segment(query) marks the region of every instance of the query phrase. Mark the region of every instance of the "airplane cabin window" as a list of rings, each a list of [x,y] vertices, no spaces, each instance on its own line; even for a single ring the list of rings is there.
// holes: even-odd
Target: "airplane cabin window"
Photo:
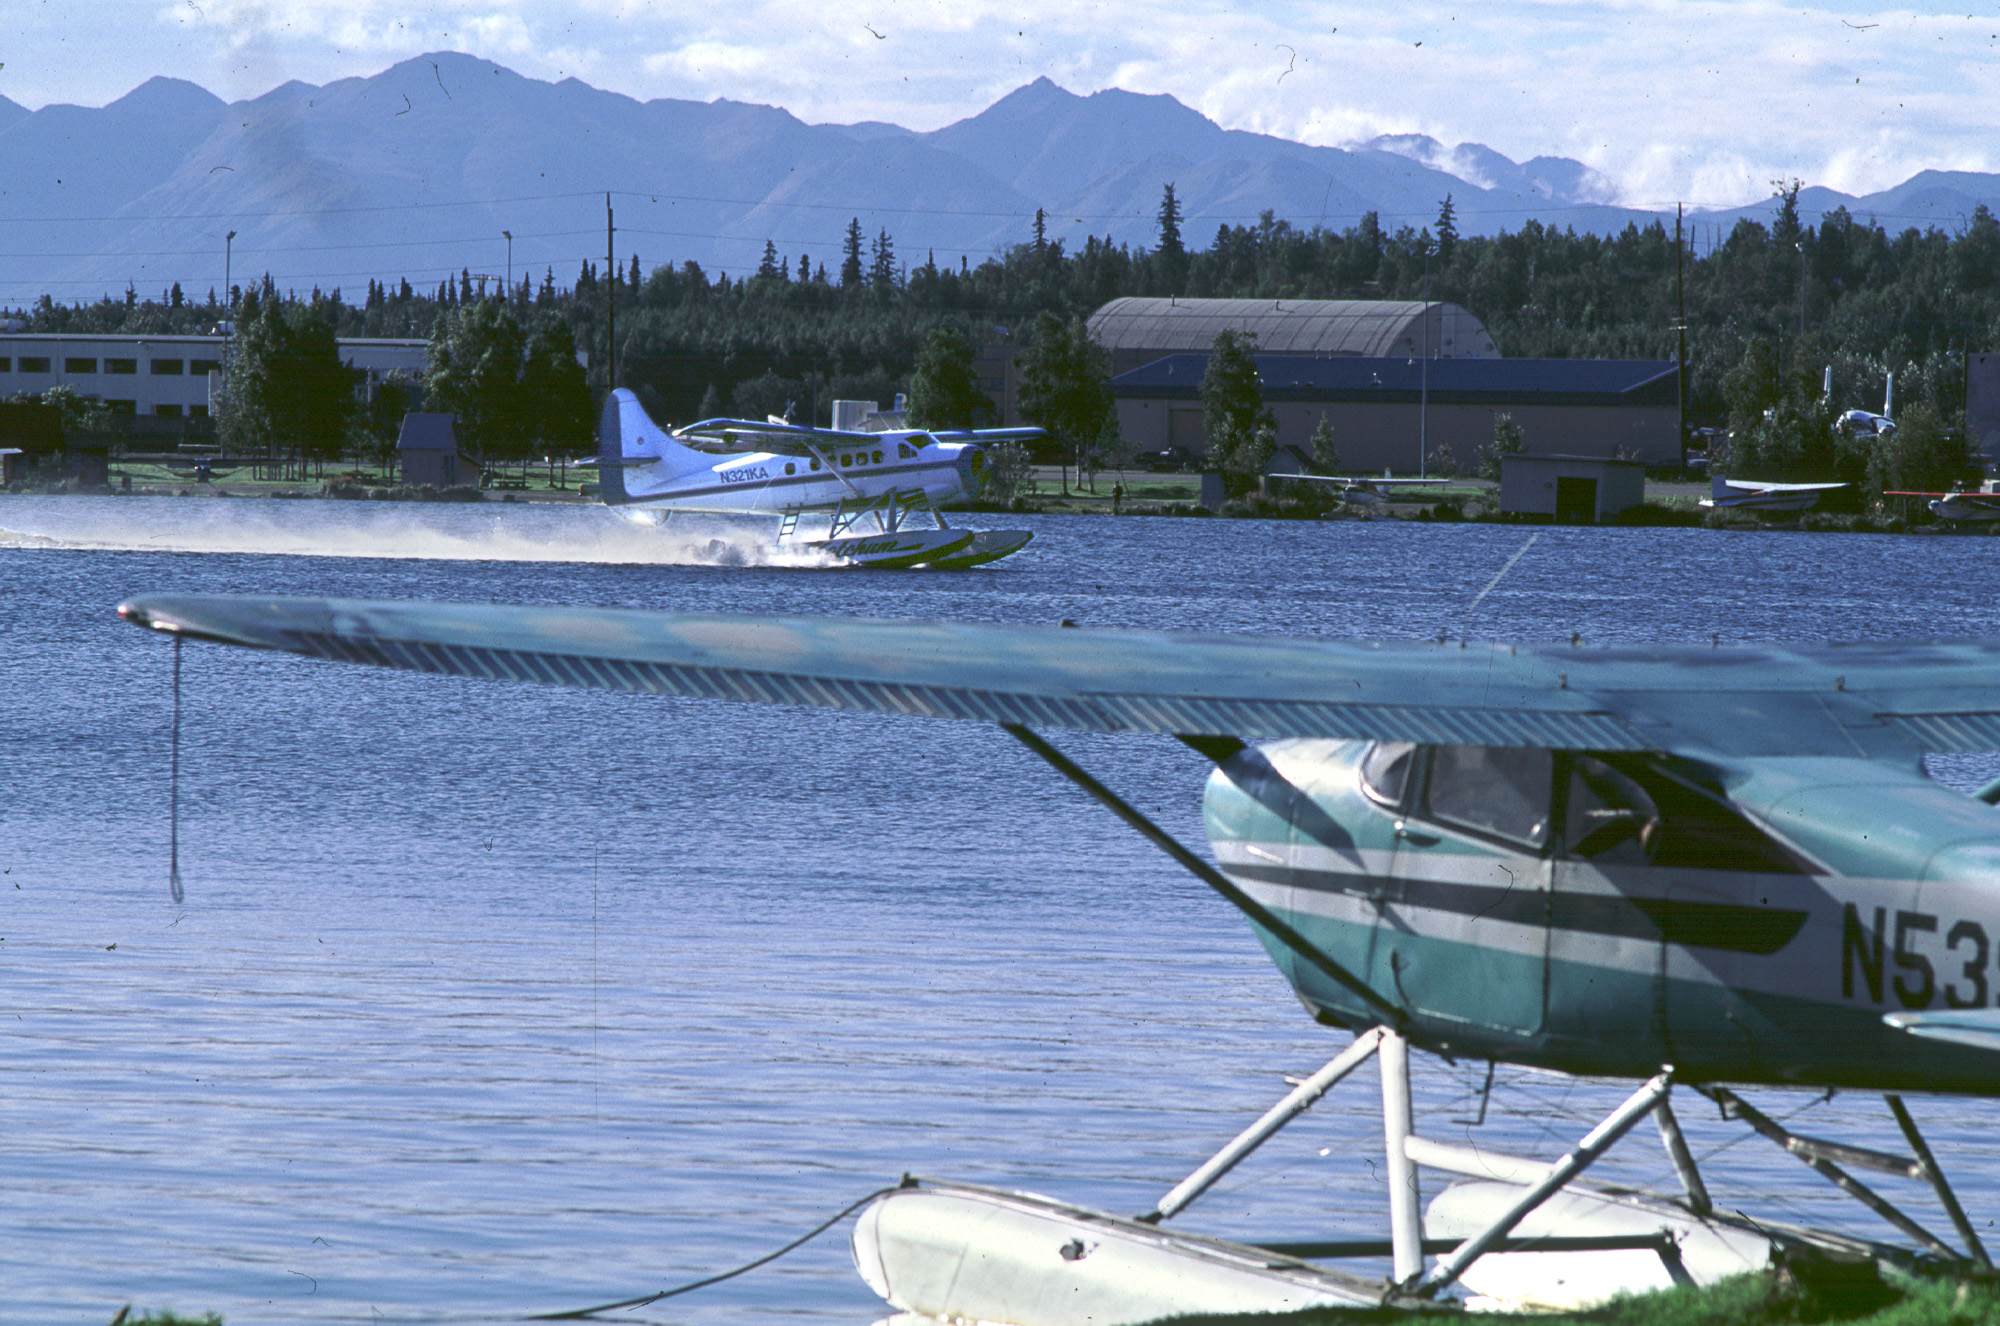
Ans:
[[[1407,742],[1375,742],[1363,755],[1358,768],[1363,787],[1372,797],[1390,806],[1401,804],[1414,760],[1415,744]]]
[[[879,451],[872,452],[872,459],[873,463],[879,464],[883,462],[883,453]]]
[[[795,463],[791,462],[786,462],[784,471],[787,476],[795,474],[796,470]]]
[[[817,459],[810,460],[810,469],[815,472],[819,471],[821,468],[821,462]]]
[[[1607,864],[1644,864],[1649,860],[1660,823],[1660,812],[1652,799],[1635,780],[1598,758],[1578,755],[1573,759],[1567,790],[1564,839],[1569,852]]]
[[[1613,756],[1606,759],[1642,786],[1657,808],[1660,819],[1650,847],[1650,863],[1656,866],[1785,874],[1808,874],[1805,863],[1713,793],[1645,758]]]
[[[1554,757],[1547,749],[1467,746],[1440,746],[1433,748],[1426,798],[1431,814],[1439,820],[1536,848],[1547,840]]]

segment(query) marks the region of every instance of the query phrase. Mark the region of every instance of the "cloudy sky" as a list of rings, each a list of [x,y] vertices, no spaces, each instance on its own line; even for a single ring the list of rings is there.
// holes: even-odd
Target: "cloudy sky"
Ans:
[[[1879,9],[1835,0],[1806,5],[1747,0],[1490,0],[1474,4],[1082,0],[1029,4],[984,0],[422,0],[8,0],[0,17],[0,93],[31,109],[56,101],[101,106],[156,73],[190,79],[229,99],[258,95],[283,82],[371,74],[405,57],[436,49],[463,49],[540,79],[570,76],[636,97],[728,98],[781,105],[810,122],[879,119],[927,130],[967,116],[1041,74],[1080,94],[1110,87],[1172,95],[1224,125],[1335,146],[1391,131],[1484,143],[1520,161],[1539,154],[1577,157],[1611,177],[1634,206],[1731,205],[1765,197],[1780,176],[1858,193],[1891,186],[1922,168],[2000,169],[1993,107],[2000,104],[2000,10]]]

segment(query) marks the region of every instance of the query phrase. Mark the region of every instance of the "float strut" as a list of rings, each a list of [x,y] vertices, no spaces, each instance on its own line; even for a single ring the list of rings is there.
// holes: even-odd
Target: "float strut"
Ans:
[[[1958,1253],[1827,1157],[1837,1154],[1854,1163],[1913,1178],[1923,1176],[1920,1162],[1899,1162],[1899,1158],[1795,1135],[1725,1088],[1707,1088],[1703,1092],[1750,1125],[1755,1131],[1779,1145],[1896,1228],[1949,1261],[1960,1261]]]
[[[1407,1144],[1412,1132],[1412,1112],[1407,1039],[1400,1034],[1384,1028],[1379,1050],[1394,1282],[1407,1283],[1424,1272],[1423,1237],[1417,1167],[1408,1155]]]
[[[1671,1068],[1652,1078],[1584,1137],[1575,1148],[1553,1165],[1546,1177],[1533,1186],[1483,1232],[1461,1244],[1457,1251],[1439,1262],[1409,1288],[1418,1296],[1430,1297],[1457,1279],[1472,1262],[1501,1242],[1517,1224],[1591,1164],[1665,1098],[1672,1081]]]
[[[1690,1209],[1698,1216],[1708,1216],[1712,1209],[1711,1200],[1683,1134],[1671,1109],[1668,1097],[1662,1096],[1654,1112],[1660,1136],[1686,1192]]]
[[[1929,1181],[1948,1217],[1967,1246],[1973,1260],[1983,1269],[1992,1269],[1992,1264],[1975,1232],[1900,1096],[1886,1093],[1885,1099],[1900,1126],[1925,1177]]]
[[[1271,1137],[1374,1054],[1384,1034],[1379,1028],[1363,1032],[1346,1050],[1301,1083],[1295,1089],[1159,1200],[1154,1210],[1137,1218],[1144,1223],[1157,1223],[1178,1213]]]

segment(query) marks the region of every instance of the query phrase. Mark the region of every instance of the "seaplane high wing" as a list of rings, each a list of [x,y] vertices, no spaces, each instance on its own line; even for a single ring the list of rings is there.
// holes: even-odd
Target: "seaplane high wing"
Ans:
[[[1300,474],[1272,474],[1272,478],[1337,486],[1344,504],[1360,506],[1379,506],[1394,500],[1409,500],[1400,495],[1396,490],[1462,484],[1463,480],[1440,478],[1405,478],[1393,479],[1388,476],[1335,476]]]
[[[1849,487],[1847,483],[1783,483],[1747,480],[1732,480],[1717,474],[1711,478],[1711,497],[1700,501],[1699,506],[1715,508],[1737,508],[1762,511],[1800,511],[1812,508],[1825,493]]]
[[[651,420],[633,392],[620,388],[608,396],[599,426],[599,494],[605,504],[634,523],[658,525],[675,512],[770,517],[780,522],[778,541],[794,538],[844,560],[869,565],[961,568],[1005,557],[1030,541],[1028,532],[952,530],[938,512],[942,505],[978,496],[984,485],[986,444],[1042,435],[1042,430],[845,432],[779,422],[713,418],[672,431]],[[825,529],[809,542],[800,531],[801,518],[818,516]]]
[[[1919,769],[1922,752],[2000,749],[2000,641],[1901,645],[1601,648],[1265,639],[972,624],[705,616],[603,610],[160,595],[124,604],[127,619],[182,636],[347,661],[483,678],[984,721],[1012,728],[1178,734],[1218,759],[1206,798],[1211,839],[1224,873],[1263,909],[1260,930],[1304,999],[1330,1019],[1359,1026],[1394,1015],[1419,1045],[1584,1073],[1647,1074],[1668,1060],[1696,1078],[2000,1092],[2000,1056],[1883,1022],[1882,1014],[1992,1007],[2000,993],[1999,811],[1930,782]]]
[[[978,721],[1000,726],[1240,910],[1303,1004],[1321,1023],[1355,1032],[1351,1043],[1134,1221],[1006,1191],[912,1180],[875,1198],[853,1235],[857,1267],[892,1306],[938,1318],[1119,1326],[1183,1314],[1430,1299],[1450,1283],[1544,1307],[1581,1306],[1627,1292],[1754,1271],[1789,1248],[1918,1264],[1909,1250],[1733,1216],[1712,1200],[1669,1104],[1674,1084],[1687,1085],[1834,1180],[1948,1269],[1991,1270],[1983,1246],[1897,1091],[2000,1094],[2000,784],[1967,798],[1923,774],[1924,751],[2000,750],[2000,641],[1736,648],[1527,646],[1271,639],[1000,625],[152,594],[121,605],[125,619],[178,637],[469,678]],[[1386,1171],[1393,1277],[1379,1282],[1307,1265],[1300,1257],[1362,1255],[1323,1244],[1233,1244],[1161,1228],[1237,1163],[1371,1056],[1381,1067]],[[1645,1081],[1556,1162],[1520,1160],[1413,1132],[1407,1049],[1412,1045],[1444,1055]],[[1172,734],[1213,762],[1203,802],[1213,861],[1184,846],[1050,743],[1047,729]],[[1795,1135],[1736,1094],[1744,1084],[1881,1089],[1914,1154],[1905,1157]],[[1651,1114],[1686,1198],[1576,1185],[1582,1170]],[[1962,1254],[1840,1168],[1856,1164],[1930,1182],[1967,1251]],[[1472,1176],[1419,1210],[1417,1165]],[[1537,1262],[1563,1245],[1579,1259]]]

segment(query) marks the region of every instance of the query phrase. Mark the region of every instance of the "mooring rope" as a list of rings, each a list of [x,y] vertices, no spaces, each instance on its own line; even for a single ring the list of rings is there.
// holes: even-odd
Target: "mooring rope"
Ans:
[[[588,1318],[602,1312],[641,1307],[664,1299],[678,1296],[737,1277],[779,1259],[830,1229],[864,1206],[878,1198],[911,1185],[913,1181],[906,1177],[902,1182],[875,1190],[856,1200],[811,1230],[773,1251],[733,1269],[640,1297],[582,1308],[533,1315],[520,1319],[527,1321],[570,1320]]]
[[[178,782],[180,758],[181,715],[182,638],[177,632],[173,640],[171,752],[170,775],[170,867],[169,882],[172,901],[176,904],[184,903],[184,890],[178,866]]]

